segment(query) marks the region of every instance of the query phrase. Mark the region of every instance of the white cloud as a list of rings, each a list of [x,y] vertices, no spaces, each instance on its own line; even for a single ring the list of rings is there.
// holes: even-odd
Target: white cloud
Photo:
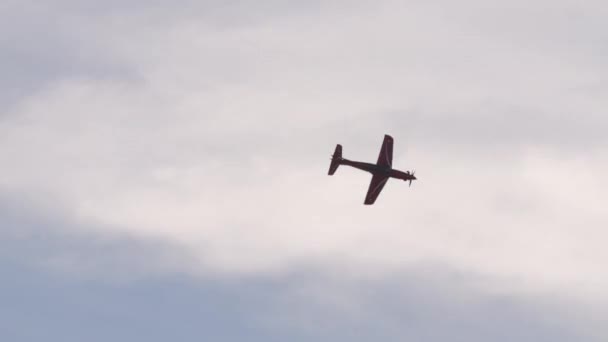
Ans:
[[[528,291],[557,291],[568,296],[607,300],[608,274],[603,268],[606,218],[601,206],[606,200],[604,126],[606,68],[595,57],[603,51],[588,44],[573,53],[552,29],[569,24],[563,17],[575,7],[566,1],[538,34],[526,35],[545,2],[507,11],[506,19],[495,21],[504,11],[493,9],[477,12],[479,3],[469,2],[455,11],[436,1],[432,5],[387,3],[377,8],[360,5],[340,10],[337,5],[284,17],[278,14],[240,26],[216,25],[228,13],[209,19],[200,13],[163,15],[162,11],[109,12],[93,18],[78,41],[129,71],[129,77],[100,80],[86,73],[63,78],[22,99],[0,122],[0,185],[59,201],[70,210],[70,215],[145,238],[161,238],[185,247],[200,259],[201,269],[234,272],[282,271],[300,264],[356,265],[359,272],[384,274],[427,260],[486,275],[492,279],[507,279],[506,285],[492,284],[491,288]],[[406,169],[417,168],[420,180],[409,190],[404,183],[390,181],[375,207],[361,206],[369,176],[342,167],[334,178],[326,177],[328,158],[336,142],[344,144],[346,157],[374,161],[383,133],[396,137],[395,165]],[[596,35],[602,31],[576,27],[567,32]],[[580,9],[593,19],[595,10]],[[598,2],[598,14],[606,8]]]

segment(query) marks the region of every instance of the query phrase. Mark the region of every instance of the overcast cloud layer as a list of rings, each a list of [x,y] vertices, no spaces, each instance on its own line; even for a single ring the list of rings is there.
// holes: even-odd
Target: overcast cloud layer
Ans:
[[[600,341],[608,338],[608,273],[605,269],[608,218],[605,212],[608,164],[608,63],[608,5],[600,1],[459,1],[302,2],[186,1],[54,1],[45,3],[9,0],[0,4],[0,166],[0,234],[3,277],[16,279],[1,289],[4,294],[40,293],[40,301],[11,302],[21,312],[0,311],[11,319],[10,341],[37,340],[22,328],[47,321],[44,316],[29,317],[28,312],[61,305],[53,293],[78,303],[55,312],[58,329],[43,335],[77,341],[82,335],[63,335],[78,310],[91,314],[81,333],[101,331],[95,315],[103,313],[111,320],[151,326],[156,320],[167,323],[167,330],[143,331],[135,326],[112,328],[98,339],[156,339],[181,329],[184,341],[211,338],[226,340],[387,340],[548,341]],[[374,207],[362,206],[370,175],[344,167],[328,178],[329,155],[340,142],[348,159],[375,161],[384,133],[395,137],[394,167],[417,171],[418,180],[411,186],[391,179]],[[165,296],[174,315],[149,316],[149,301]],[[200,329],[175,323],[194,316],[217,330]],[[123,303],[134,288],[149,292],[126,308]],[[107,307],[78,305],[96,295],[106,299]],[[217,308],[212,313],[196,311],[207,304]]]

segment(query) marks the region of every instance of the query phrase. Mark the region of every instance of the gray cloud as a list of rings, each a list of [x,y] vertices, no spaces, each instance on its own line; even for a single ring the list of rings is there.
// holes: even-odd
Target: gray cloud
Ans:
[[[406,274],[406,281],[359,285],[341,281],[338,285],[319,281],[318,275],[280,279],[242,279],[238,281],[209,280],[203,281],[180,277],[152,277],[117,286],[104,283],[60,277],[3,261],[1,271],[4,280],[0,287],[4,303],[0,311],[0,317],[6,325],[0,337],[16,342],[46,339],[105,341],[109,339],[145,339],[151,341],[163,341],[173,337],[187,342],[203,339],[220,339],[224,341],[239,341],[245,338],[252,341],[309,340],[367,341],[380,339],[395,341],[407,339],[431,341],[459,340],[492,341],[602,341],[564,322],[562,317],[541,304],[510,297],[485,297],[465,292],[462,300],[446,299],[446,292],[435,289],[434,280],[430,285],[413,274]],[[330,299],[298,289],[309,286],[322,290],[326,296],[332,291],[340,291]],[[344,295],[344,288],[359,286],[358,290]],[[454,296],[454,282],[451,278],[450,296]],[[336,298],[347,303],[336,303]]]
[[[487,292],[478,285],[487,281],[484,277],[423,263],[409,269],[400,270],[389,277],[360,277],[354,269],[344,268],[337,272],[318,265],[305,265],[282,274],[238,277],[223,275],[196,277],[189,275],[187,256],[159,242],[83,233],[79,223],[68,223],[56,215],[57,210],[47,213],[37,211],[26,199],[18,202],[4,200],[0,202],[1,232],[0,295],[3,299],[0,316],[5,325],[0,337],[16,342],[46,339],[76,340],[141,339],[156,341],[177,338],[185,341],[205,339],[268,341],[281,340],[334,340],[367,341],[380,339],[392,341],[407,340],[443,341],[447,340],[540,341],[599,341],[606,337],[599,321],[581,319],[597,317],[591,308],[578,308],[575,317],[565,312],[565,307],[572,304],[562,297]]]
[[[7,107],[48,87],[57,82],[75,78],[106,79],[131,79],[137,77],[125,65],[106,52],[106,48],[97,42],[98,37],[95,33],[96,18],[84,18],[66,12],[55,6],[28,1],[22,2],[7,1],[3,4],[0,13],[0,19],[5,27],[0,34],[0,50],[3,56],[0,71],[3,76],[0,82],[0,101],[4,115],[8,112]]]
[[[150,274],[169,272],[185,272],[195,263],[188,253],[180,252],[180,248],[165,241],[150,239],[143,240],[111,232],[113,227],[99,227],[99,231],[107,230],[104,234],[91,234],[89,226],[97,224],[71,220],[63,213],[64,208],[38,201],[13,195],[7,198],[8,193],[4,190],[0,203],[0,237],[2,241],[0,255],[7,264],[21,265],[33,271],[53,270],[60,273],[73,274],[100,280],[104,279],[127,280]]]
[[[37,230],[38,234],[27,234],[18,239],[7,239],[3,232],[0,293],[3,303],[0,316],[5,325],[0,337],[16,342],[46,339],[105,341],[109,339],[145,339],[149,341],[163,341],[171,337],[186,341],[206,339],[266,341],[295,340],[334,340],[367,341],[379,339],[394,341],[407,339],[431,341],[459,340],[528,341],[601,341],[602,331],[592,324],[573,321],[538,298],[485,294],[466,284],[476,277],[430,266],[401,272],[387,279],[365,279],[342,272],[329,274],[315,267],[276,276],[222,277],[196,278],[177,272],[138,273],[146,268],[145,263],[161,264],[166,261],[158,257],[167,255],[162,246],[131,240],[113,240],[110,244],[72,235],[55,236],[47,230],[57,222],[38,219],[36,224],[21,222],[20,228]],[[70,260],[78,260],[79,272],[40,262],[41,258],[55,258],[68,255]],[[18,221],[12,213],[9,220],[3,215],[3,227]],[[112,278],[90,277],[86,274],[107,274]],[[83,273],[82,264],[90,267]]]

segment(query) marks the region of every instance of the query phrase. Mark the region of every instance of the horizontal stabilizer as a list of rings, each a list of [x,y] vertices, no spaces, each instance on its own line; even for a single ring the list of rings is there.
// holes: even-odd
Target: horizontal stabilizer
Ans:
[[[342,146],[339,144],[337,144],[334,153],[332,157],[328,175],[333,175],[336,171],[339,166],[342,159]]]

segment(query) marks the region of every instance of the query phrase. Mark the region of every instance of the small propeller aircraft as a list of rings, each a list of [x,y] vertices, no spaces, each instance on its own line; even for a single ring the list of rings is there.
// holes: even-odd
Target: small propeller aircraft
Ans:
[[[366,205],[370,205],[374,203],[389,178],[401,179],[405,181],[409,181],[409,185],[411,186],[412,181],[417,179],[415,176],[415,171],[408,171],[404,172],[392,168],[393,148],[393,138],[389,135],[385,135],[378,159],[376,164],[348,160],[342,157],[342,146],[337,143],[331,162],[328,174],[332,176],[340,165],[346,165],[372,173],[372,177],[364,203]]]

